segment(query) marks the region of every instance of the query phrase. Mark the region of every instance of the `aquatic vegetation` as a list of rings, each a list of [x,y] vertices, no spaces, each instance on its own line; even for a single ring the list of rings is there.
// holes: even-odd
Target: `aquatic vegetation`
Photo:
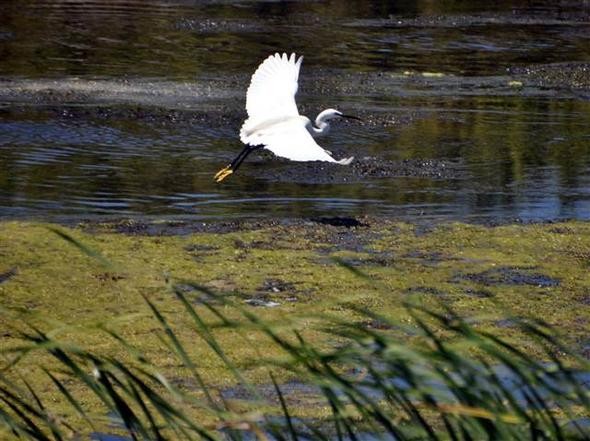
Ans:
[[[508,316],[504,310],[496,313],[492,326],[476,320],[462,302],[494,302],[490,297],[468,296],[460,302],[448,302],[455,295],[448,287],[470,285],[500,297],[507,287],[513,296],[520,289],[553,295],[563,289],[573,289],[587,267],[587,224],[566,223],[562,225],[486,227],[448,224],[421,231],[406,224],[387,225],[358,241],[343,238],[351,228],[367,228],[371,220],[354,227],[335,226],[325,219],[321,228],[314,224],[315,238],[306,230],[300,241],[290,242],[274,231],[240,231],[240,243],[232,233],[206,233],[184,237],[143,237],[114,235],[116,241],[107,246],[111,233],[84,234],[60,228],[61,238],[41,226],[6,224],[3,229],[28,231],[41,248],[50,243],[54,260],[69,255],[66,286],[74,291],[71,302],[87,289],[93,296],[104,290],[102,319],[83,310],[84,301],[49,318],[41,303],[59,293],[54,290],[29,308],[3,300],[2,370],[0,376],[1,417],[7,437],[18,435],[25,439],[69,439],[88,432],[117,433],[133,439],[358,439],[371,436],[387,439],[588,439],[584,417],[590,413],[589,362],[570,349],[547,313],[545,321]],[[227,273],[250,270],[249,259],[268,270],[267,261],[276,249],[296,273],[316,266],[337,273],[343,283],[330,279],[342,293],[340,299],[316,299],[308,292],[312,282],[275,276],[261,281],[258,274],[232,285],[219,279],[209,286],[188,277],[156,276],[149,252],[155,252],[182,272],[188,262],[207,271],[207,260],[223,256]],[[0,286],[4,294],[18,279],[38,266],[53,265],[52,260],[25,245],[28,261],[10,262],[14,274]],[[447,281],[435,292],[433,283],[394,284],[382,275],[404,262],[403,268],[421,267],[415,274]],[[549,244],[542,258],[549,261],[567,253],[571,271],[554,275],[528,248]],[[116,318],[103,316],[122,297],[134,295],[128,283],[142,282],[134,311],[129,304]],[[267,297],[282,302],[278,308],[254,308],[243,301],[254,289],[266,292]],[[115,263],[122,250],[136,251],[146,268]],[[503,243],[510,236],[519,246],[492,252],[491,242]],[[182,253],[182,260],[163,253],[166,241]],[[550,277],[548,286],[530,285],[542,272]],[[443,243],[461,245],[465,240],[472,245],[460,254]],[[484,243],[488,246],[487,261],[477,262],[478,250]],[[30,243],[31,236],[10,234],[13,243]],[[474,262],[479,271],[466,271],[465,261]],[[339,242],[339,251],[329,249],[334,234]],[[87,264],[98,290],[88,285]],[[490,260],[504,265],[491,271]],[[510,262],[520,270],[504,271]],[[91,321],[72,316],[74,310]],[[295,230],[281,230],[284,235],[299,233]],[[400,297],[396,294],[402,288],[409,290]]]

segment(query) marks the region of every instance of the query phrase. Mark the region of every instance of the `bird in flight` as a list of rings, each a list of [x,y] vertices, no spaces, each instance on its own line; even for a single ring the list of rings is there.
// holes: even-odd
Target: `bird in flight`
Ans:
[[[240,130],[240,139],[246,146],[229,165],[220,170],[214,177],[216,182],[220,182],[228,176],[235,172],[248,155],[259,148],[264,148],[279,156],[295,161],[325,161],[345,165],[351,164],[353,157],[337,160],[332,157],[331,153],[317,144],[313,137],[327,133],[330,127],[329,121],[336,118],[361,119],[354,116],[346,115],[339,111],[331,108],[321,112],[313,123],[306,117],[299,114],[295,100],[295,96],[298,89],[298,78],[303,56],[298,57],[293,53],[289,58],[286,53],[275,53],[264,60],[252,76],[246,99],[246,108],[248,115]]]

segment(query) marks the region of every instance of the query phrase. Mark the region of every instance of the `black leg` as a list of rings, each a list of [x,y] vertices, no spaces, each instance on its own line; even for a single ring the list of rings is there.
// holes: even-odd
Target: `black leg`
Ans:
[[[232,170],[235,172],[241,164],[246,158],[248,156],[254,151],[263,147],[262,145],[259,145],[255,146],[246,146],[238,156],[232,163]]]
[[[241,163],[247,156],[250,152],[251,150],[251,146],[245,146],[243,149],[230,164],[230,166],[234,171],[238,168]]]

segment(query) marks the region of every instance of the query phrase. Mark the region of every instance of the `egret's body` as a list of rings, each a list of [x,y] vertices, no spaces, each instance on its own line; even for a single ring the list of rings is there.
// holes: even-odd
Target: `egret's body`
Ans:
[[[352,161],[352,157],[340,160],[334,159],[331,154],[316,143],[313,137],[327,133],[330,127],[329,120],[339,117],[359,119],[345,115],[334,109],[328,109],[321,112],[313,123],[306,117],[299,114],[295,100],[298,84],[299,71],[303,57],[296,58],[295,54],[289,56],[276,53],[265,60],[254,73],[247,93],[246,106],[248,117],[240,131],[240,139],[246,146],[234,161],[215,175],[215,179],[219,182],[235,171],[246,157],[257,148],[264,148],[279,156],[295,161],[324,161],[347,165]]]

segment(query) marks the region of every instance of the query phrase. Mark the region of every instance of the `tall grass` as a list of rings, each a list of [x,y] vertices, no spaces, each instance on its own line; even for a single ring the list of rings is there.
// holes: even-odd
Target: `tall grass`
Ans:
[[[105,337],[114,338],[128,354],[127,361],[59,341],[49,332],[30,324],[17,336],[23,344],[2,350],[5,362],[0,373],[0,418],[9,436],[22,439],[51,440],[75,439],[80,429],[71,423],[74,418],[83,422],[86,433],[105,431],[105,415],[115,415],[119,424],[115,430],[134,440],[220,439],[301,440],[359,440],[364,439],[425,440],[547,440],[590,439],[588,427],[578,423],[580,415],[590,415],[589,364],[562,344],[548,324],[519,320],[518,325],[544,352],[543,361],[534,360],[499,336],[476,328],[447,308],[428,309],[408,302],[404,308],[413,325],[405,326],[367,310],[357,310],[360,321],[352,324],[329,316],[321,316],[327,341],[337,342],[325,350],[314,346],[297,330],[288,332],[267,321],[235,299],[219,295],[194,283],[191,288],[215,300],[196,307],[186,295],[186,281],[181,287],[171,287],[196,333],[232,374],[247,405],[237,408],[227,396],[201,377],[198,362],[192,359],[170,320],[149,298],[144,299],[162,331],[162,341],[197,387],[187,390],[172,382],[123,335],[105,327]],[[238,333],[259,333],[281,349],[282,357],[259,360],[257,368],[269,371],[266,389],[250,383],[243,369],[236,366],[216,337],[219,331],[229,329]],[[20,363],[39,353],[52,357],[52,368],[43,367],[47,380],[71,409],[68,417],[57,415],[25,377],[18,375]],[[71,389],[73,383],[82,384],[104,407],[101,415],[92,414]],[[285,386],[314,395],[317,409],[293,405],[293,395],[285,392]],[[278,375],[295,379],[286,385],[276,380]],[[379,323],[378,328],[357,325],[361,323]]]

